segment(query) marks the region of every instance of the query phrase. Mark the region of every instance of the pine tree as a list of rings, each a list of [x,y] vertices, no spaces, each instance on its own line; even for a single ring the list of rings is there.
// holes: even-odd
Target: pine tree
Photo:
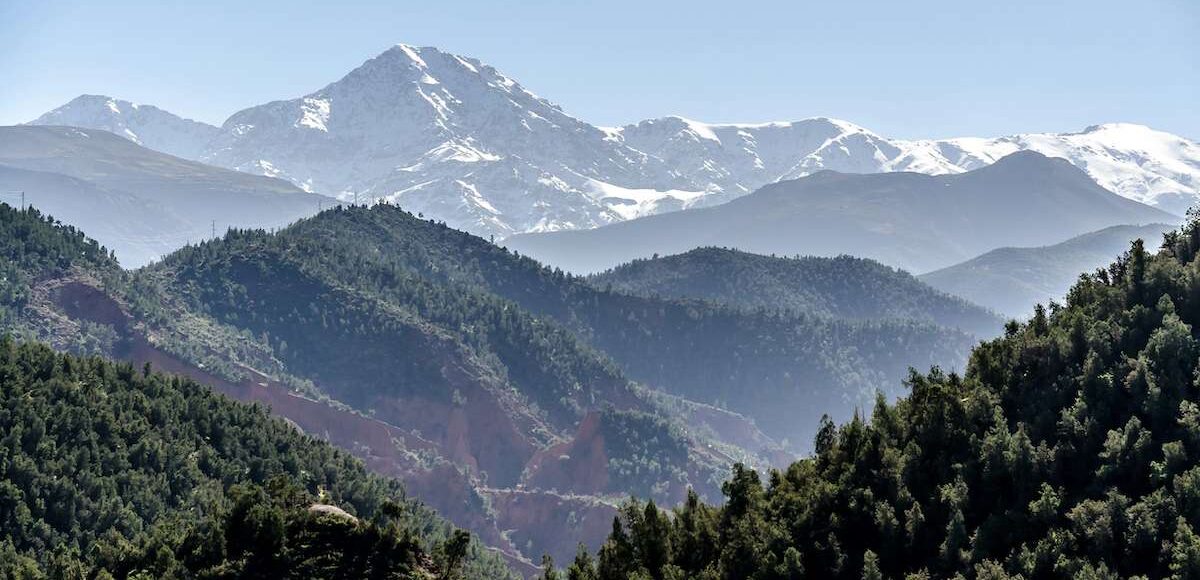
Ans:
[[[879,568],[878,556],[871,550],[867,550],[863,557],[862,580],[883,580],[882,574]]]
[[[625,531],[618,517],[614,517],[610,536],[601,548],[599,554],[598,575],[601,580],[624,580],[634,571],[637,563],[634,558],[635,552]]]
[[[559,580],[560,577],[558,572],[555,568],[553,559],[549,554],[544,554],[542,558],[542,574],[540,577],[541,580]]]
[[[1177,521],[1175,534],[1171,543],[1171,557],[1169,567],[1171,578],[1181,580],[1200,580],[1200,538],[1184,518],[1180,517]]]
[[[596,569],[596,564],[587,548],[584,544],[580,543],[574,560],[567,570],[567,576],[568,580],[598,580],[599,575]]]
[[[663,567],[671,563],[670,523],[665,515],[660,512],[652,500],[646,503],[640,518],[636,522],[636,526],[633,531],[634,535],[633,542],[636,547],[639,558],[643,565],[655,580],[661,580],[663,576]]]

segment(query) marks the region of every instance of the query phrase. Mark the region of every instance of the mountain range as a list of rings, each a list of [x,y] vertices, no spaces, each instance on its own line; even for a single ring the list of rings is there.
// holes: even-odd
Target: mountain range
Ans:
[[[85,234],[36,211],[0,205],[0,402],[0,449],[10,459],[0,482],[5,504],[0,576],[43,579],[65,569],[78,577],[279,577],[532,578],[539,570],[521,553],[574,554],[566,576],[598,579],[712,577],[930,577],[929,572],[984,577],[1194,577],[1200,570],[1200,467],[1200,412],[1194,387],[1199,346],[1193,288],[1200,251],[1200,223],[1167,233],[1156,255],[1137,242],[1114,263],[1079,277],[1065,304],[1006,325],[1003,336],[975,346],[966,373],[910,370],[903,383],[910,393],[894,403],[878,392],[873,409],[839,425],[822,417],[811,455],[763,477],[739,460],[720,486],[721,504],[703,498],[718,482],[695,478],[739,448],[720,439],[754,431],[736,415],[641,389],[563,330],[591,325],[587,310],[615,300],[632,307],[612,321],[647,323],[669,311],[681,335],[724,334],[708,302],[667,301],[601,291],[462,233],[385,205],[330,209],[278,232],[240,230],[182,249],[155,266],[127,272]],[[773,295],[792,269],[841,268],[867,287],[898,278],[866,263],[774,259],[752,264],[751,294]],[[680,260],[660,259],[618,269],[619,280],[637,280],[641,266],[687,275],[696,263],[726,273],[749,256],[703,248]],[[929,345],[884,340],[832,349],[904,349],[909,360]],[[510,450],[528,456],[520,441],[550,445],[532,453],[513,488]],[[707,351],[689,362],[711,373],[736,368]],[[759,318],[759,350],[779,340],[768,319]],[[792,416],[807,409],[776,389],[777,405]],[[667,330],[662,324],[625,325],[624,336]],[[456,530],[409,493],[475,532]],[[589,410],[597,393],[613,403]],[[543,578],[559,577],[546,557]],[[924,290],[921,303],[946,298]],[[663,500],[677,503],[671,514],[659,510]],[[28,339],[48,340],[65,355]],[[773,310],[786,327],[798,322]],[[838,374],[864,370],[839,364]]]
[[[1066,159],[1117,194],[1179,214],[1200,196],[1200,146],[1185,138],[1133,124],[1100,124],[1076,133],[1021,134],[1004,137],[906,141],[885,138],[852,123],[823,117],[791,122],[752,124],[707,124],[672,116],[614,128],[595,126],[574,117],[483,62],[433,48],[401,45],[386,51],[323,88],[304,96],[255,106],[232,115],[220,128],[190,121],[155,108],[106,97],[82,96],[34,120],[32,124],[64,124],[108,130],[154,149],[227,168],[285,179],[304,189],[346,199],[385,200],[483,236],[505,237],[517,233],[591,228],[666,211],[714,205],[744,195],[764,185],[827,170],[856,173],[907,171],[935,174],[955,174],[977,169],[1015,151],[1030,150]]]
[[[798,179],[777,182],[722,205],[656,215],[591,230],[524,234],[505,239],[505,246],[549,264],[580,273],[597,272],[630,260],[683,252],[701,246],[723,246],[760,254],[835,256],[847,253],[918,273],[949,266],[1000,246],[1053,244],[1065,238],[1117,224],[1141,224],[1176,220],[1173,215],[1115,194],[1097,185],[1086,173],[1062,159],[1052,159],[1030,150],[1009,155],[993,164],[961,174],[931,175],[904,172],[865,174],[848,174],[826,170]]]
[[[845,418],[872,402],[877,393],[896,396],[909,366],[961,368],[977,336],[956,328],[959,320],[982,323],[979,333],[996,331],[977,307],[967,307],[905,276],[891,276],[833,261],[828,276],[893,297],[915,292],[922,308],[889,320],[861,320],[824,313],[754,310],[708,301],[645,296],[604,289],[478,238],[386,204],[335,207],[276,231],[233,229],[217,238],[187,245],[145,268],[125,270],[80,231],[30,209],[0,208],[0,331],[45,341],[61,350],[114,357],[191,377],[237,400],[262,403],[305,432],[351,451],[378,473],[403,480],[409,492],[502,552],[516,568],[528,570],[542,553],[568,559],[580,540],[595,548],[608,530],[620,498],[630,493],[674,504],[692,492],[715,502],[730,465],[779,466],[807,450],[824,414]],[[813,302],[832,304],[834,288],[813,286]],[[946,306],[950,315],[917,316]]]
[[[1200,393],[1196,388],[1200,343],[1195,281],[1200,275],[1200,223],[1194,220],[1180,230],[1167,233],[1157,254],[1137,243],[1111,264],[1080,276],[1061,305],[1037,310],[1028,322],[1007,324],[1004,335],[975,347],[966,373],[913,372],[906,382],[910,393],[893,404],[880,400],[871,412],[838,425],[827,421],[816,439],[816,454],[766,475],[738,466],[725,486],[724,505],[708,505],[693,498],[665,514],[654,503],[634,500],[596,555],[579,554],[568,569],[571,578],[814,578],[880,580],[886,578],[1048,579],[1187,578],[1200,577]]]
[[[1168,231],[1200,194],[1200,147],[1184,138],[1130,124],[1097,125],[1076,133],[903,141],[828,117],[766,124],[708,124],[672,116],[614,128],[588,125],[478,59],[399,44],[316,92],[239,111],[218,127],[107,96],[84,95],[26,125],[0,129],[0,309],[0,466],[0,577],[53,577],[530,577],[541,555],[574,562],[568,578],[1200,577],[1200,407],[1197,403],[1199,223]],[[1026,317],[1033,303],[1065,295],[1065,303],[1005,325],[1000,315]]]

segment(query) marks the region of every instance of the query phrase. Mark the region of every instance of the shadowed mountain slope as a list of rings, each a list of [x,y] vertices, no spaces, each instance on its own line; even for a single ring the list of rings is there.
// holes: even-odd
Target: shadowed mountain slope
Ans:
[[[1133,240],[1141,238],[1149,245],[1156,245],[1173,226],[1162,224],[1152,224],[1145,226],[1114,226],[1078,236],[1056,244],[1038,247],[1008,247],[996,249],[964,262],[920,276],[921,281],[946,292],[988,307],[1011,317],[1026,318],[1033,313],[1034,305],[1062,299],[1081,273],[1091,272],[1107,264],[1113,255],[1119,255]]]
[[[153,151],[102,130],[41,126],[0,127],[0,190],[10,193],[24,190],[27,203],[85,230],[115,252],[125,266],[137,267],[191,242],[202,240],[233,226],[282,227],[294,220],[315,213],[328,198],[305,192],[284,181],[218,168]],[[19,198],[8,194],[6,201],[17,206]]]
[[[750,309],[783,310],[851,320],[915,320],[968,331],[982,337],[990,336],[1000,331],[1003,322],[995,315],[966,301],[935,290],[907,273],[869,260],[845,256],[830,258],[807,257],[781,258],[719,248],[706,247],[676,255],[635,261],[590,277],[592,285],[640,295],[700,299]]]
[[[1176,221],[1174,216],[1108,192],[1064,160],[1048,158],[1034,152],[1020,152],[980,169],[961,174],[934,176],[911,173],[852,175],[825,171],[804,178],[773,184],[723,205],[658,215],[586,231],[558,232],[514,236],[503,241],[506,246],[554,266],[581,273],[596,272],[638,258],[679,253],[701,246],[721,246],[762,254],[835,256],[845,254],[868,258],[918,273],[944,267],[997,247],[1009,245],[1042,245],[1112,225]]]

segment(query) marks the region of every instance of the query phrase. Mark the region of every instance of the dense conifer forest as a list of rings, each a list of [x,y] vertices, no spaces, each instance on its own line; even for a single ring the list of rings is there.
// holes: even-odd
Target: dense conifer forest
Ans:
[[[934,289],[908,273],[871,260],[849,256],[825,257],[781,257],[760,255],[726,248],[702,247],[677,255],[635,260],[619,267],[587,277],[594,286],[640,295],[679,299],[693,298],[755,310],[787,311],[847,320],[914,320],[964,330],[986,338],[999,334],[1003,323],[999,316],[969,302]]]
[[[408,498],[398,482],[367,474],[359,462],[253,407],[231,402],[192,381],[84,354],[106,350],[103,325],[70,356],[24,340],[54,333],[27,312],[41,281],[58,274],[92,278],[131,307],[145,324],[165,324],[179,308],[241,331],[301,376],[317,377],[330,395],[352,404],[371,400],[363,385],[388,368],[387,388],[413,392],[439,378],[420,356],[393,360],[380,344],[415,339],[430,349],[456,348],[520,387],[548,419],[568,429],[585,410],[599,407],[612,486],[633,492],[598,553],[584,549],[560,571],[547,561],[547,575],[576,579],[673,578],[1049,578],[1200,577],[1200,380],[1196,371],[1200,357],[1200,220],[1166,236],[1161,252],[1151,253],[1140,241],[1109,267],[1083,276],[1063,303],[1040,307],[1027,323],[1008,323],[1002,336],[975,347],[965,372],[909,372],[906,396],[893,403],[880,392],[869,414],[818,424],[811,457],[763,474],[738,464],[722,487],[724,503],[711,503],[692,492],[681,506],[660,509],[663,482],[688,483],[695,458],[684,426],[657,414],[625,375],[639,372],[601,346],[624,335],[632,344],[685,344],[707,328],[719,345],[744,324],[785,352],[811,337],[799,328],[836,329],[846,337],[885,328],[688,301],[640,297],[604,290],[388,206],[335,209],[278,233],[234,230],[222,240],[185,248],[157,267],[122,272],[106,251],[78,232],[32,211],[3,210],[4,316],[11,337],[0,344],[0,559],[11,577],[501,577],[510,573],[500,560]],[[642,402],[624,409],[596,403],[623,395]],[[779,395],[774,406],[794,413],[788,396]],[[693,353],[692,364],[714,366]],[[455,405],[460,393],[440,393]]]
[[[161,279],[169,295],[186,297],[192,308],[271,339],[274,350],[299,369],[312,364],[331,384],[365,369],[364,365],[391,364],[383,357],[356,356],[381,346],[377,339],[405,316],[412,323],[428,323],[470,346],[485,359],[495,361],[553,417],[577,416],[581,409],[623,390],[630,379],[703,402],[717,403],[750,416],[777,438],[809,437],[815,430],[820,407],[847,417],[854,405],[868,405],[875,389],[894,390],[908,365],[962,360],[974,339],[969,334],[909,320],[874,322],[832,320],[810,314],[764,310],[752,311],[695,300],[654,299],[595,288],[584,280],[544,266],[475,237],[383,204],[370,207],[339,207],[276,233],[234,230],[221,240],[184,248],[142,275],[143,280]],[[419,365],[392,372],[402,385],[422,376]],[[345,357],[313,356],[305,348],[343,348]],[[333,345],[313,338],[329,330],[344,338]],[[808,409],[798,414],[788,407]]]
[[[0,0],[1,83],[0,128],[0,580],[1200,580],[1200,139],[1194,96],[1200,92],[1200,0],[953,2],[394,2],[205,2]],[[518,80],[548,56],[554,68],[537,83],[568,91],[562,105]],[[618,124],[588,122],[579,111],[630,117]],[[882,133],[837,116],[839,110],[880,123]],[[478,56],[447,51],[449,43],[479,48]]]
[[[229,401],[192,381],[98,358],[58,354],[43,345],[1,339],[0,356],[0,578],[506,578],[509,574],[503,562],[408,498],[397,481],[368,474],[360,463],[341,451],[303,435],[258,407]]]
[[[715,498],[730,463],[724,444],[719,452],[699,447],[698,434],[684,434],[655,396],[627,380],[613,363],[562,328],[495,296],[376,267],[332,267],[356,251],[340,245],[317,252],[321,242],[258,231],[231,231],[222,241],[186,248],[160,266],[134,271],[122,270],[106,251],[74,229],[35,212],[1,207],[0,216],[7,235],[0,239],[1,261],[10,271],[4,331],[23,340],[44,340],[65,351],[122,358],[156,352],[230,384],[247,385],[252,377],[271,377],[304,396],[367,417],[384,405],[380,418],[412,433],[413,439],[376,440],[356,452],[404,453],[392,470],[444,470],[447,457],[470,464],[466,475],[497,486],[514,486],[539,448],[572,436],[586,410],[604,410],[603,434],[615,443],[601,457],[600,484],[552,476],[544,480],[567,493],[575,486],[606,493],[647,492],[663,499],[677,497],[689,483]],[[487,407],[462,427],[472,439],[460,444],[445,434],[447,419],[435,415],[414,426],[390,410],[420,405],[442,405],[447,415],[482,401]],[[465,501],[455,499],[451,488],[442,507],[470,524],[470,517],[495,517],[485,498],[469,489]],[[428,441],[447,441],[444,456],[429,452]],[[304,427],[329,438],[319,420]],[[292,255],[292,243],[309,245]],[[747,457],[743,451],[730,448],[735,457]],[[363,437],[349,429],[343,437]]]
[[[74,264],[98,271],[111,272],[118,269],[115,259],[105,249],[74,227],[62,224],[32,208],[22,211],[0,203],[0,319],[6,329],[21,324],[21,310],[26,306],[34,279],[47,273],[64,271]]]
[[[880,397],[871,414],[839,425],[826,421],[815,439],[815,456],[763,475],[739,466],[724,487],[724,506],[706,505],[694,497],[668,515],[649,503],[630,502],[597,557],[583,551],[562,575],[571,579],[760,578],[1198,578],[1200,573],[1200,380],[1197,371],[1200,348],[1200,223],[1194,217],[1188,227],[1167,235],[1161,252],[1151,254],[1140,240],[1113,265],[1082,277],[1063,305],[1041,306],[1027,324],[1009,323],[1004,336],[976,348],[966,373],[913,372],[907,381],[908,395],[892,405]]]

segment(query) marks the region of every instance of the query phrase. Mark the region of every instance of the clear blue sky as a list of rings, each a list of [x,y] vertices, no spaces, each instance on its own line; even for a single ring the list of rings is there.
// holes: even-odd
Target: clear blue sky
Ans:
[[[23,122],[82,93],[99,93],[156,105],[179,114],[217,124],[240,108],[314,91],[397,42],[433,46],[482,59],[584,120],[609,126],[673,113],[711,122],[780,120],[825,115],[857,122],[887,136],[912,138],[1071,130],[1102,122],[1129,120],[1200,139],[1200,0],[915,0],[725,1],[576,0],[270,1],[0,0],[0,124]]]

